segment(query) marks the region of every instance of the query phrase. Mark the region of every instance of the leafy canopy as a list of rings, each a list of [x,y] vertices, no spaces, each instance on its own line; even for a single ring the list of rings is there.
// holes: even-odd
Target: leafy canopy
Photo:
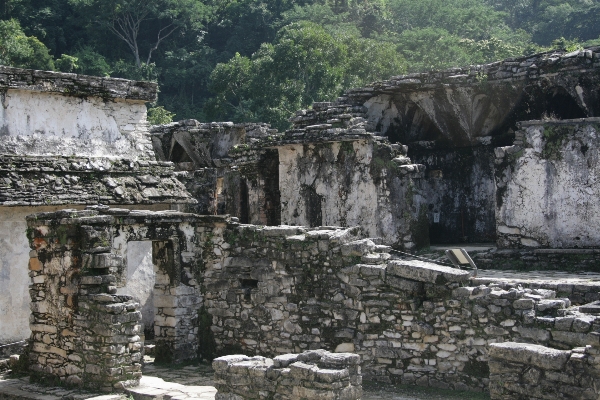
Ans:
[[[210,88],[216,95],[209,104],[209,116],[240,121],[270,121],[280,129],[288,126],[287,120],[295,110],[309,105],[314,101],[333,100],[346,87],[362,85],[391,75],[405,72],[407,66],[393,45],[351,35],[332,35],[319,25],[304,21],[285,26],[279,32],[273,44],[263,44],[259,50],[249,58],[236,54],[229,62],[218,64],[210,77]]]

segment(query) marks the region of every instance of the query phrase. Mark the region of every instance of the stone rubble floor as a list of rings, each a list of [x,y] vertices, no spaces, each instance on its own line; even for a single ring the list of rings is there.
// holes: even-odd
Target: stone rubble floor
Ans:
[[[48,387],[29,383],[29,377],[14,378],[9,375],[0,375],[0,400],[8,399],[25,400],[161,400],[214,400],[216,391],[212,384],[213,371],[208,364],[198,364],[172,367],[154,366],[152,358],[145,356],[147,362],[144,368],[144,376],[139,387],[128,389],[125,394],[113,394],[109,395],[71,390],[58,387]],[[365,382],[362,400],[485,400],[490,398],[486,393],[463,392],[456,392],[411,386],[395,386],[388,384],[373,382]]]

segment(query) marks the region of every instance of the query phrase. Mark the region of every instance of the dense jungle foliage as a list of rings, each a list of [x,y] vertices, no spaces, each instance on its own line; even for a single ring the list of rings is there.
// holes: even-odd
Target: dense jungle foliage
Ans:
[[[287,119],[296,110],[316,101],[332,100],[345,89],[403,73],[489,62],[507,57],[525,55],[555,47],[571,49],[600,42],[600,0],[188,0],[0,0],[0,64],[87,74],[159,81],[159,100],[149,115],[153,122],[168,122],[175,112],[176,119],[194,118],[202,120],[265,121],[281,129],[288,127]]]

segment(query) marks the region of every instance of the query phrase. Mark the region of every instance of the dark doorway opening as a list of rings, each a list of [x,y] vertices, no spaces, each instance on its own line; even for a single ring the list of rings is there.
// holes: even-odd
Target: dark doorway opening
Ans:
[[[239,218],[241,223],[245,224],[249,224],[249,193],[248,186],[245,179],[240,179],[240,214]]]
[[[306,208],[308,223],[310,227],[318,227],[323,225],[322,209],[321,206],[322,200],[322,196],[317,193],[315,188],[311,186],[305,186],[303,190],[306,204]]]

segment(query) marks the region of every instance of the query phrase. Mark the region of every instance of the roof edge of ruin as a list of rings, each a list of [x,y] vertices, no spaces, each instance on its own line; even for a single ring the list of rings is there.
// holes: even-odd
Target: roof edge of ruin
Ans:
[[[91,76],[71,73],[26,69],[0,65],[0,90],[25,90],[61,94],[66,96],[83,97],[97,97],[105,99],[119,99],[149,102],[155,101],[157,97],[158,87],[157,83],[153,82],[128,80],[119,78]]]

